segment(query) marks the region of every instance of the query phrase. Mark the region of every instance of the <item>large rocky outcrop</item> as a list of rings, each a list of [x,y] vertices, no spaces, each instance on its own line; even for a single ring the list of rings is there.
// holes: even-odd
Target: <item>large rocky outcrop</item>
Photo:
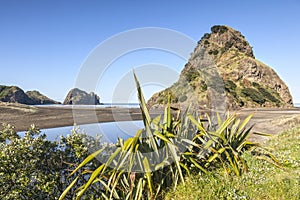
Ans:
[[[20,103],[23,104],[32,105],[51,104],[57,104],[60,102],[57,102],[36,91],[30,91],[25,93],[22,89],[16,86],[6,86],[0,85],[0,102]]]
[[[148,102],[149,106],[159,105],[167,101],[167,94],[171,94],[172,98],[172,103],[181,105],[196,104],[200,107],[209,108],[221,106],[235,109],[243,107],[293,107],[292,97],[287,86],[280,78],[272,68],[255,59],[252,48],[241,33],[227,26],[213,26],[210,33],[206,33],[201,39],[181,73],[179,80],[173,86],[153,95]]]
[[[65,99],[63,103],[63,104],[76,105],[99,105],[100,103],[100,97],[94,93],[92,92],[88,94],[88,93],[84,91],[77,88],[73,88],[75,89],[70,90]]]

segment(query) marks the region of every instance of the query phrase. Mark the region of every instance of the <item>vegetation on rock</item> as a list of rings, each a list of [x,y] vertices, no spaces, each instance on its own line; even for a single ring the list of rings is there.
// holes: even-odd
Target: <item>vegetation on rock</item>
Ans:
[[[23,104],[31,105],[50,104],[57,104],[60,102],[57,102],[43,95],[37,91],[29,91],[25,93],[22,89],[16,86],[6,86],[0,85],[0,102],[20,103]]]
[[[75,89],[70,90],[65,99],[63,103],[63,104],[84,105],[99,105],[100,103],[100,97],[96,94],[92,92],[89,94],[86,92],[77,88],[73,88]]]
[[[279,77],[274,70],[255,59],[252,48],[241,33],[227,26],[213,26],[210,33],[206,33],[201,39],[181,73],[179,80],[169,88],[164,91],[154,94],[148,101],[148,106],[152,106],[163,103],[158,99],[166,99],[166,91],[170,91],[174,97],[180,99],[182,95],[188,98],[184,101],[179,103],[188,105],[192,103],[197,105],[204,106],[212,105],[212,101],[216,100],[212,94],[212,91],[218,94],[214,96],[221,96],[226,92],[226,103],[227,108],[254,107],[293,107],[292,97],[287,86]]]
[[[27,96],[33,100],[34,102],[35,100],[35,104],[59,104],[59,102],[53,100],[47,97],[39,92],[35,90],[33,91],[28,91],[26,92]]]

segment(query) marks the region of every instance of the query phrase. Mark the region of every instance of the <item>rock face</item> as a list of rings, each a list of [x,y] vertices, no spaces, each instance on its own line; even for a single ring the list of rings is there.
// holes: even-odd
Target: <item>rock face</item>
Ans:
[[[26,92],[27,96],[35,102],[34,104],[60,104],[60,102],[55,101],[51,99],[46,96],[35,90],[33,91],[28,91]]]
[[[272,68],[255,59],[252,48],[241,33],[227,26],[213,26],[210,33],[206,33],[201,39],[181,73],[179,80],[169,88],[153,95],[148,102],[149,106],[159,105],[166,102],[167,98],[167,94],[171,94],[173,104],[190,104],[195,103],[200,107],[212,107],[212,102],[216,105],[225,104],[226,109],[235,109],[243,107],[293,107],[292,97],[287,86],[280,78]]]
[[[6,86],[0,85],[0,102],[20,103],[23,104],[32,105],[51,104],[57,104],[60,102],[57,102],[43,95],[36,91],[29,91],[25,93],[22,89],[16,86]]]
[[[100,103],[100,97],[94,93],[92,92],[88,94],[88,93],[84,91],[77,88],[73,88],[75,89],[70,90],[65,99],[63,103],[63,104],[72,105],[99,105]]]

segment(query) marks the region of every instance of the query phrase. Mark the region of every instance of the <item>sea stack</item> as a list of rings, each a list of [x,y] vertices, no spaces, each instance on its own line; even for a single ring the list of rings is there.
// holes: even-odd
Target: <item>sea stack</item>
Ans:
[[[218,25],[212,27],[210,33],[206,33],[198,43],[191,56],[181,72],[179,80],[170,87],[153,95],[148,102],[148,106],[156,106],[166,103],[168,94],[170,94],[172,99],[172,104],[188,105],[195,101],[201,107],[209,107],[212,101],[217,101],[218,96],[211,95],[211,91],[220,91],[219,96],[226,105],[226,109],[232,109],[262,107],[278,107],[287,108],[293,106],[293,100],[287,85],[284,83],[273,69],[255,58],[252,48],[249,43],[241,33],[228,26],[222,26]]]
[[[96,94],[94,92],[88,93],[84,91],[77,88],[73,88],[75,89],[71,89],[67,95],[63,103],[63,104],[68,105],[100,105],[100,97]]]

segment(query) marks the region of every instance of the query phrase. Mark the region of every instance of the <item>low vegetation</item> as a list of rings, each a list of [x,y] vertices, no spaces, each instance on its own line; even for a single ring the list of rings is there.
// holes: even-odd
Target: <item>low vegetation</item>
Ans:
[[[253,101],[261,105],[265,103],[266,101],[266,100],[263,95],[259,93],[256,89],[252,88],[244,88],[241,90],[241,94],[245,97],[249,98]]]
[[[67,187],[70,183],[69,178],[77,176],[76,175],[69,177],[70,170],[75,169],[76,164],[82,162],[85,157],[89,155],[88,148],[88,144],[100,147],[100,141],[95,138],[91,138],[83,134],[79,134],[77,129],[73,130],[71,135],[61,138],[59,142],[46,140],[46,135],[41,133],[34,125],[21,137],[14,131],[14,127],[10,125],[3,125],[0,134],[0,200],[25,199],[57,199]],[[97,196],[92,187],[85,197],[91,197],[91,192],[93,197]],[[89,166],[98,165],[97,160]],[[77,182],[83,182],[85,178],[80,178]],[[67,199],[71,199],[71,195],[66,195]],[[75,188],[70,192],[75,192]]]
[[[274,94],[274,90],[273,92],[269,91],[268,90],[268,89],[262,87],[260,84],[253,82],[253,85],[265,99],[270,101],[274,103],[278,106],[280,105],[280,99],[281,99],[278,93]]]
[[[201,120],[188,112],[181,114],[178,112],[176,116],[171,115],[170,98],[166,107],[164,116],[151,119],[139,84],[136,78],[141,109],[145,128],[137,132],[136,136],[125,141],[120,139],[113,153],[107,158],[106,162],[102,163],[95,169],[90,171],[86,171],[73,180],[70,185],[61,196],[61,200],[67,195],[74,186],[79,188],[74,195],[77,199],[84,197],[86,192],[93,188],[97,188],[97,192],[104,199],[163,199],[164,190],[176,190],[179,183],[185,185],[185,178],[195,173],[203,175],[222,170],[226,174],[227,178],[233,177],[233,178],[242,176],[248,169],[248,165],[244,157],[244,153],[248,151],[278,165],[276,158],[262,148],[256,143],[248,141],[252,127],[245,128],[252,116],[247,117],[244,121],[239,120],[236,115],[229,115],[223,122],[219,116],[217,124],[213,124],[209,119],[208,127],[205,127]],[[71,174],[72,175],[86,166],[105,150],[101,149],[86,158]],[[89,178],[85,183],[77,183],[79,177]]]
[[[212,27],[211,30],[213,33],[218,33],[222,34],[226,32],[227,30],[228,32],[228,28],[225,26],[216,25]]]
[[[260,105],[262,105],[266,103],[267,102],[275,106],[279,107],[282,99],[280,98],[279,94],[267,88],[262,87],[259,83],[253,82],[252,83],[252,87],[250,86],[246,87],[246,86],[242,84],[239,86],[232,81],[230,80],[225,80],[224,83],[225,89],[228,94],[230,94],[238,105],[243,106],[245,101],[246,102],[250,102],[248,101],[250,100]]]
[[[234,114],[228,114],[224,120],[218,115],[214,116],[215,120],[206,115],[208,122],[204,123],[202,118],[188,109],[183,113],[179,110],[171,110],[171,96],[169,95],[163,116],[151,118],[144,99],[139,83],[135,76],[141,108],[145,128],[138,131],[135,136],[126,140],[119,139],[117,143],[109,145],[101,143],[101,138],[93,138],[83,134],[79,134],[77,129],[73,130],[72,134],[57,141],[48,141],[45,135],[33,126],[25,133],[24,137],[20,137],[10,125],[4,125],[0,133],[0,199],[7,199],[138,199],[265,199],[299,199],[300,172],[299,135],[300,128],[288,131],[262,145],[248,140],[252,132],[252,127],[247,125],[252,115],[243,120]],[[234,83],[229,83],[231,89],[235,88]],[[274,154],[270,153],[268,147],[272,147]]]
[[[253,157],[249,151],[242,156],[247,162],[250,170],[241,177],[225,177],[223,171],[217,170],[207,174],[195,175],[195,174],[185,179],[185,184],[181,184],[175,191],[169,191],[166,195],[166,199],[170,200],[173,199],[191,200],[196,199],[239,199],[265,199],[276,200],[283,199],[296,200],[300,199],[300,133],[300,127],[285,131],[266,142],[265,146],[273,149],[274,154],[279,160],[279,162],[283,165],[279,168],[269,163],[262,159],[258,160]]]
[[[1,85],[0,86],[0,98],[3,98],[13,93],[16,89],[16,88],[12,86],[10,87],[5,86]]]

